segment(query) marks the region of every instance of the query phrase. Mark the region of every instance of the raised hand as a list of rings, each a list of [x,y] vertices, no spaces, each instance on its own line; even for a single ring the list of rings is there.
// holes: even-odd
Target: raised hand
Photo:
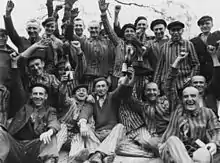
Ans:
[[[75,8],[71,10],[71,20],[73,20],[77,17],[79,13],[79,9],[77,8]]]
[[[180,51],[180,53],[179,53],[177,58],[181,60],[185,59],[188,55],[189,53],[186,49],[182,48]]]
[[[121,10],[121,5],[116,5],[115,8],[115,13],[118,14],[119,14],[119,13]]]
[[[79,41],[72,41],[71,43],[74,48],[75,48],[77,52],[77,56],[78,55],[82,53],[81,45]]]
[[[108,9],[109,3],[105,3],[107,2],[104,0],[99,0],[99,7],[101,12],[103,13],[107,11]]]
[[[19,54],[15,52],[14,52],[10,54],[11,60],[12,64],[13,63],[17,62],[20,57],[20,54]]]
[[[9,16],[14,8],[14,6],[15,6],[13,1],[12,0],[8,0],[6,7],[6,16]]]
[[[57,12],[63,8],[63,5],[56,5],[55,11],[57,11]]]

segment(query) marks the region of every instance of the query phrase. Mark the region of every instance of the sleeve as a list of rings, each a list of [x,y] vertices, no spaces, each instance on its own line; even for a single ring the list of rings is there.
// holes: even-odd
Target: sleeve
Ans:
[[[8,32],[10,38],[14,45],[18,48],[21,44],[21,39],[14,27],[11,17],[12,16],[8,17],[4,16],[5,28]]]
[[[114,31],[120,39],[121,37],[122,39],[123,35],[121,32],[121,29],[120,24],[116,25],[114,22]]]
[[[82,78],[84,73],[85,73],[87,66],[87,64],[85,56],[83,52],[77,57],[78,63],[76,66],[76,69],[75,69],[77,81],[81,81]]]
[[[160,80],[162,80],[161,77],[164,67],[165,58],[165,54],[163,52],[163,47],[161,47],[160,52],[161,56],[157,64],[154,76],[154,82],[157,83],[158,86],[160,86],[162,81]]]
[[[9,103],[10,93],[5,86],[1,85],[0,86],[0,125],[3,125],[5,128],[7,124],[7,119],[8,109]]]
[[[111,92],[112,99],[116,100],[117,101],[124,99],[127,99],[132,94],[133,88],[132,86],[123,85],[123,84],[121,85],[114,90],[115,91]]]
[[[168,99],[170,107],[170,112],[174,111],[176,106],[179,101],[178,95],[176,87],[176,80],[178,73],[178,69],[171,67],[168,72],[168,76],[166,80],[165,87],[165,93]]]
[[[196,75],[200,73],[200,65],[198,57],[194,47],[193,43],[189,42],[189,54],[191,65],[192,70],[191,75],[191,77]]]
[[[88,123],[90,117],[93,115],[93,107],[91,106],[92,107],[87,107],[83,109],[82,110],[80,113],[79,117],[79,121],[82,119],[86,119]]]
[[[131,111],[138,113],[142,118],[142,110],[143,110],[145,105],[144,104],[144,103],[137,99],[133,97],[132,97],[128,99],[128,103],[129,109],[133,110]]]
[[[107,17],[107,14],[103,14],[102,12],[101,17],[101,19],[103,23],[104,28],[110,39],[116,47],[119,43],[120,41],[120,39],[116,34],[110,25],[109,21]]]
[[[207,136],[209,141],[215,143],[217,143],[215,144],[219,147],[217,148],[220,148],[220,123],[217,118],[213,111],[210,108],[209,111],[209,118],[207,128]]]
[[[47,125],[48,129],[53,129],[55,135],[61,128],[59,121],[57,119],[56,109],[51,107],[50,108],[48,112],[48,127]]]
[[[213,70],[213,74],[212,79],[209,84],[207,88],[207,91],[212,94],[216,96],[216,97],[220,97],[220,92],[219,94],[220,90],[220,83],[219,85],[220,81],[220,66],[216,66],[218,67],[214,67]]]

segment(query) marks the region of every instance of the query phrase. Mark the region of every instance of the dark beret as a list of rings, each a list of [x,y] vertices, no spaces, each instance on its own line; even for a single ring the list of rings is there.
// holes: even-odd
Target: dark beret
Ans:
[[[8,35],[8,33],[5,29],[1,28],[0,29],[0,33],[7,35]]]
[[[206,21],[211,21],[209,20],[213,21],[213,18],[209,16],[205,15],[207,16],[202,16],[197,22],[198,27],[199,26],[205,22]]]
[[[104,77],[100,77],[98,78],[97,78],[94,80],[93,89],[97,83],[101,81],[105,81],[109,87],[109,84],[106,78]]]
[[[29,58],[28,56],[27,63],[28,65],[29,63],[30,62],[36,59],[41,59],[43,62],[45,58],[44,55],[45,57],[45,50],[36,50]]]
[[[56,22],[55,19],[56,18],[50,17],[47,18],[42,22],[42,26],[45,27],[46,25],[47,24],[52,22]]]
[[[73,89],[73,94],[75,94],[78,89],[83,88],[87,89],[88,92],[88,85],[84,84],[80,84]]]
[[[173,28],[173,27],[177,27],[184,28],[185,26],[182,22],[178,21],[174,21],[174,22],[169,23],[167,27],[168,29],[169,30]]]
[[[122,27],[121,32],[124,37],[124,33],[127,28],[131,28],[135,30],[134,31],[136,30],[134,25],[130,23],[128,24],[126,24]]]
[[[154,25],[155,26],[159,24],[163,24],[165,27],[166,29],[167,25],[167,24],[165,20],[161,19],[155,19],[157,20],[153,20],[151,23],[150,28],[153,32]]]
[[[40,83],[36,83],[31,85],[30,84],[29,91],[30,92],[32,92],[32,89],[36,87],[41,87],[45,89],[48,94],[49,90],[48,86],[44,85],[46,84]]]
[[[135,21],[134,26],[136,29],[137,23],[141,20],[147,20],[147,18],[143,16],[141,16],[137,17],[137,19]]]

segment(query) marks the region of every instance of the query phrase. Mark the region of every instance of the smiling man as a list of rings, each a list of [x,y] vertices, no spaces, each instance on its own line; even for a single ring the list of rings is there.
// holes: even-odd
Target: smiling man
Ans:
[[[45,163],[54,163],[58,158],[58,152],[56,144],[56,139],[55,134],[60,130],[60,125],[57,119],[56,113],[56,109],[49,106],[46,103],[48,97],[47,86],[40,84],[30,86],[30,101],[21,108],[17,113],[13,119],[8,129],[8,133],[6,130],[0,129],[1,141],[1,148],[5,149],[3,154],[1,150],[0,156],[1,156],[0,160],[4,161],[4,159],[10,162],[18,162],[16,161],[26,162],[23,160],[34,160],[41,159]]]
[[[216,158],[220,154],[217,151],[220,141],[219,137],[220,131],[220,124],[216,116],[212,110],[204,106],[200,106],[200,94],[201,89],[199,90],[193,86],[187,87],[182,91],[182,99],[178,99],[177,91],[175,87],[178,70],[183,60],[187,59],[187,55],[178,55],[169,71],[168,75],[166,88],[171,91],[169,96],[168,96],[170,104],[170,109],[172,113],[169,124],[165,132],[162,137],[162,143],[164,144],[159,144],[160,153],[162,158],[164,162],[168,163],[172,162],[185,162],[189,163],[198,162],[204,162],[211,163],[212,157]],[[198,143],[200,139],[205,144]],[[220,161],[216,159],[216,163]]]

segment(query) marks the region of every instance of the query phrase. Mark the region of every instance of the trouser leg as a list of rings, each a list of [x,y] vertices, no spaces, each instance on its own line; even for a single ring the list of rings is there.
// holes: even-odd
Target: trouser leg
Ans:
[[[171,163],[173,161],[179,163],[193,163],[193,161],[188,154],[186,149],[184,145],[179,138],[175,136],[171,136],[162,146],[161,157],[163,160],[163,161],[167,163]]]
[[[116,146],[125,136],[126,131],[124,126],[121,124],[117,124],[112,130],[108,136],[102,141],[100,145],[97,149],[97,151],[103,152],[104,153],[108,155],[110,155],[114,154],[116,147]]]

